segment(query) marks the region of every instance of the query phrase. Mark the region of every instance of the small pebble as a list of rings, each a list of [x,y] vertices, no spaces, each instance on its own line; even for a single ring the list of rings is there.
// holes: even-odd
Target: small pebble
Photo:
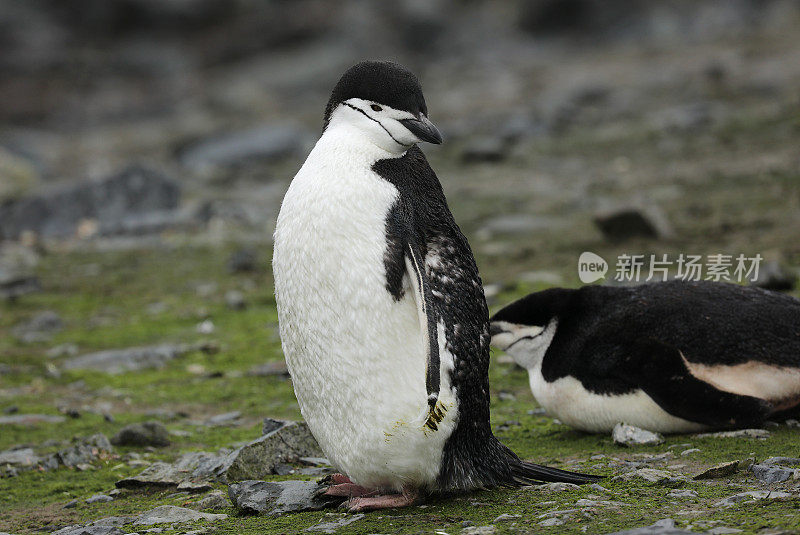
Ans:
[[[225,293],[225,298],[226,306],[232,310],[243,310],[247,308],[247,303],[243,293],[237,290],[231,290]]]
[[[663,443],[664,439],[662,435],[624,423],[618,423],[614,428],[612,432],[612,438],[615,444],[623,446],[656,445]]]
[[[212,334],[215,330],[215,325],[210,319],[206,319],[197,325],[196,329],[198,333],[203,334]]]
[[[112,497],[105,494],[96,494],[86,499],[85,503],[89,504],[96,503],[104,503],[108,502],[113,501]]]
[[[667,495],[669,497],[681,497],[685,498],[692,497],[697,497],[698,495],[696,491],[688,489],[675,489],[670,491]]]

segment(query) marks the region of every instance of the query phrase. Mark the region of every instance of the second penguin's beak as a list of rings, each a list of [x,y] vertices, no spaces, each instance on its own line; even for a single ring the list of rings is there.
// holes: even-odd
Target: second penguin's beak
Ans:
[[[441,144],[443,140],[441,133],[435,125],[424,115],[420,114],[419,119],[403,119],[399,121],[402,124],[419,139],[423,141],[435,144]]]

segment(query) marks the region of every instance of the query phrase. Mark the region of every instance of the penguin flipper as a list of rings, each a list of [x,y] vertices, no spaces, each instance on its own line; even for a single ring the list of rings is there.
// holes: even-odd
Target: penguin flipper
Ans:
[[[417,305],[421,330],[423,334],[424,344],[427,350],[426,369],[426,388],[428,396],[428,413],[424,424],[425,428],[436,431],[446,412],[446,407],[438,401],[440,385],[440,361],[438,335],[437,318],[431,289],[424,263],[424,257],[420,247],[409,241],[406,247],[405,261],[406,267],[414,292],[414,298]]]
[[[636,375],[639,383],[644,391],[660,406],[667,412],[675,416],[714,427],[739,427],[762,423],[772,411],[772,405],[760,398],[723,391],[693,375],[687,367],[684,356],[679,349],[653,339],[639,339],[629,355],[630,362],[626,368]]]

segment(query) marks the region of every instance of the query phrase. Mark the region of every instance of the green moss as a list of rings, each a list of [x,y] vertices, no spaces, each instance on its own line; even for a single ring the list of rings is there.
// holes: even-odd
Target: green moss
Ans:
[[[16,406],[21,413],[58,414],[62,405],[80,409],[81,417],[54,424],[1,427],[0,449],[102,432],[110,437],[126,424],[152,419],[147,413],[155,409],[183,410],[190,416],[164,422],[170,430],[185,432],[189,436],[173,436],[173,445],[150,452],[148,460],[171,460],[187,450],[213,451],[259,437],[262,417],[300,418],[289,379],[278,377],[249,376],[252,366],[282,359],[269,264],[269,243],[260,244],[262,271],[231,276],[224,263],[237,244],[229,243],[216,247],[173,244],[151,251],[49,252],[38,270],[45,291],[12,303],[0,303],[0,362],[9,369],[0,376],[0,409]],[[576,129],[520,147],[504,166],[460,166],[446,151],[433,158],[456,216],[472,242],[484,282],[505,284],[492,309],[547,285],[515,282],[522,271],[547,270],[562,278],[565,286],[578,286],[576,266],[579,253],[592,250],[610,261],[621,253],[780,253],[791,262],[800,263],[799,176],[795,170],[765,168],[755,173],[745,168],[701,165],[688,175],[669,172],[671,162],[757,155],[797,135],[797,109],[765,114],[749,108],[732,121],[680,135],[671,149],[659,148],[664,135],[640,125],[628,130]],[[666,517],[699,531],[713,522],[755,533],[764,528],[800,531],[799,501],[765,501],[722,509],[714,505],[723,497],[761,486],[743,473],[726,480],[682,484],[698,493],[698,498],[669,498],[667,487],[606,479],[602,484],[611,494],[589,488],[549,495],[535,490],[505,489],[432,499],[425,507],[370,513],[347,528],[347,533],[459,533],[465,524],[486,525],[505,512],[522,517],[498,523],[498,532],[601,533],[649,524]],[[112,503],[88,505],[82,501],[94,493],[110,491],[115,481],[139,471],[114,458],[98,462],[88,471],[23,472],[16,478],[0,480],[0,530],[34,534],[42,525],[61,526],[117,514],[134,514],[162,504],[185,505],[196,498],[167,491],[122,493]],[[529,412],[537,406],[529,390],[526,372],[494,358],[490,370],[493,427],[504,442],[524,458],[564,468],[614,475],[608,457],[631,459],[641,450],[618,448],[607,435],[586,435]],[[591,213],[568,196],[538,195],[537,173],[574,154],[598,177],[581,196],[628,199],[609,167],[609,161],[621,154],[648,179],[642,182],[655,191],[673,187],[678,200],[662,203],[678,234],[672,241],[635,240],[622,244],[606,243],[592,224]],[[64,359],[45,356],[48,348],[61,343],[76,343],[82,352],[161,343],[192,343],[211,339],[221,347],[217,353],[191,352],[158,369],[116,375],[79,371],[54,375],[47,370]],[[797,456],[797,430],[778,426],[767,440],[703,439],[688,435],[669,436],[664,445],[644,449],[647,453],[675,452],[676,471],[690,476],[716,463],[749,457]],[[227,507],[228,520],[213,524],[210,532],[235,534],[292,533],[338,517],[335,511],[302,513],[278,518],[240,516]],[[520,236],[482,237],[475,232],[497,213],[533,213],[569,223]],[[22,344],[11,333],[12,327],[46,308],[60,313],[66,327],[46,343]],[[632,504],[618,508],[598,507],[571,515],[562,526],[541,527],[541,514],[574,507],[576,500],[590,496]],[[235,410],[242,412],[242,426],[208,427],[196,424],[212,415]],[[235,312],[224,305],[224,293],[232,288],[245,292],[250,306]],[[210,336],[197,333],[196,324],[209,317],[217,328]],[[109,403],[115,421],[106,421],[93,407]],[[685,458],[678,455],[686,442],[702,451]],[[509,251],[498,255],[485,246],[506,243]],[[215,284],[208,296],[198,294],[198,284]],[[75,509],[62,509],[72,498],[80,501]],[[476,188],[481,181],[492,184],[492,188]],[[459,182],[464,173],[471,173],[470,181]],[[115,448],[120,456],[134,449]]]

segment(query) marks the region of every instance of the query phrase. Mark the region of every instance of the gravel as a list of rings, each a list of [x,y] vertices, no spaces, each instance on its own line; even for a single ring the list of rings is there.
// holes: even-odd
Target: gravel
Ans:
[[[315,482],[305,481],[264,481],[250,480],[232,484],[228,488],[230,500],[236,508],[245,513],[254,514],[264,514],[272,516],[293,512],[320,510],[325,508],[334,506],[339,500],[329,500],[319,495],[325,487]]]

